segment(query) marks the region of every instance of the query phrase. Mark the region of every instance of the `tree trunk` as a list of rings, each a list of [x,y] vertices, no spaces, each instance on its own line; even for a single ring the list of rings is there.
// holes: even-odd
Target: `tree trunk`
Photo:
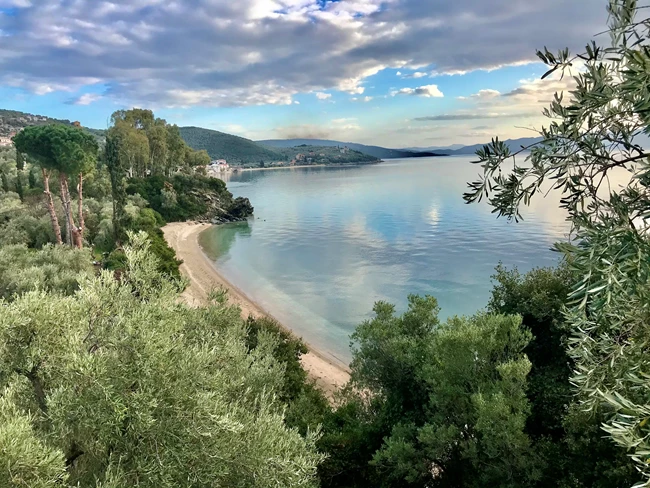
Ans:
[[[79,176],[79,182],[77,187],[78,195],[78,210],[79,232],[79,238],[83,243],[83,235],[85,228],[85,223],[83,213],[83,175],[80,171]]]
[[[63,173],[59,174],[60,197],[64,213],[66,224],[66,242],[68,245],[72,245],[72,238],[71,229],[72,225],[70,221],[69,200],[66,193],[65,176]]]
[[[60,178],[61,195],[68,228],[67,230],[68,244],[73,245],[81,249],[83,246],[79,230],[75,225],[71,205],[71,201],[66,173],[60,173],[59,180]]]
[[[44,185],[44,193],[46,197],[46,206],[50,215],[50,217],[57,244],[59,245],[63,244],[61,235],[61,231],[56,213],[55,212],[52,196],[49,187],[49,175],[43,167],[42,169],[42,173]]]

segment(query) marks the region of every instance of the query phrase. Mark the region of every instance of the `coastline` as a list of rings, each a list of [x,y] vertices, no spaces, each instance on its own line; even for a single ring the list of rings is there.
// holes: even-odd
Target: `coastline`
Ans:
[[[283,170],[281,169],[295,169],[310,168],[331,167],[337,168],[346,167],[359,167],[369,165],[378,164],[385,161],[380,160],[378,161],[360,163],[340,164],[336,163],[332,164],[317,164],[305,165],[283,166],[248,168],[241,168],[239,171],[243,172],[254,171]]]
[[[204,253],[198,241],[198,237],[201,232],[211,226],[210,224],[187,222],[176,222],[168,224],[162,228],[166,241],[176,251],[177,257],[184,262],[180,267],[182,274],[189,279],[190,285],[182,294],[183,299],[191,306],[200,306],[206,303],[208,294],[213,288],[221,286],[227,288],[229,302],[240,307],[242,316],[246,318],[250,315],[257,317],[273,317],[220,274],[214,264]],[[336,391],[346,384],[349,379],[349,371],[347,366],[321,351],[316,350],[307,344],[309,352],[301,357],[302,367],[321,389],[331,398]],[[280,323],[285,330],[291,330]]]

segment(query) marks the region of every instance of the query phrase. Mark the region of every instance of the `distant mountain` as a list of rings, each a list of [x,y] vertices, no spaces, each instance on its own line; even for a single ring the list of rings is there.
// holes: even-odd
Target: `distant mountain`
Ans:
[[[430,151],[443,152],[451,150],[456,150],[465,147],[463,144],[455,144],[448,146],[442,146],[420,147],[410,147],[404,148],[402,149],[408,151],[425,152]]]
[[[530,138],[510,139],[504,141],[512,152],[519,151],[522,147],[526,147],[541,141],[541,136],[536,138]],[[482,144],[478,144],[467,146],[465,146],[455,150],[445,150],[441,152],[450,155],[473,155],[477,150],[482,148],[486,143]]]
[[[262,161],[266,163],[283,160],[284,158],[280,153],[247,139],[213,130],[196,127],[180,127],[181,136],[190,147],[196,150],[206,150],[212,159],[225,159],[230,163],[246,165],[259,165]]]
[[[257,143],[270,148],[284,148],[305,145],[326,147],[337,146],[343,147],[347,146],[350,149],[364,153],[381,159],[402,158],[433,156],[439,156],[440,154],[429,152],[420,152],[401,149],[392,149],[376,146],[370,146],[361,144],[331,140],[313,139],[276,139],[274,140],[268,140],[256,141]]]

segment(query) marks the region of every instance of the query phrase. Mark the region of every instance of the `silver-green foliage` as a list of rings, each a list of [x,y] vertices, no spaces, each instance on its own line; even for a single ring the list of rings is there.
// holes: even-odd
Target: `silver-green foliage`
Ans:
[[[0,486],[163,487],[190,487],[213,486],[244,487],[315,486],[315,467],[321,459],[314,446],[317,432],[303,437],[283,425],[283,405],[275,398],[283,383],[283,368],[271,355],[275,340],[268,334],[260,334],[257,348],[250,353],[245,344],[246,331],[236,308],[216,304],[207,308],[193,309],[179,303],[177,287],[160,275],[144,235],[130,235],[131,245],[126,251],[129,269],[118,280],[109,272],[83,279],[78,293],[69,296],[41,291],[30,292],[9,303],[0,303],[0,400],[0,481]]]
[[[29,291],[38,290],[52,291],[68,295],[73,293],[79,288],[79,282],[90,276],[93,272],[90,252],[66,249],[49,244],[38,250],[27,248],[24,244],[0,246],[0,299],[10,300]]]
[[[484,172],[482,179],[471,184],[466,199],[472,202],[486,196],[498,214],[518,219],[520,204],[526,204],[549,184],[562,193],[561,207],[566,209],[573,225],[573,242],[557,245],[579,278],[572,292],[566,319],[572,330],[569,347],[576,366],[573,382],[579,390],[585,409],[601,408],[611,416],[604,428],[616,443],[627,449],[646,479],[650,479],[650,245],[648,233],[650,213],[650,153],[639,144],[640,137],[650,133],[650,19],[638,18],[649,11],[633,0],[611,0],[608,8],[610,45],[604,48],[592,42],[583,54],[571,58],[566,49],[555,55],[546,50],[538,54],[552,71],[562,72],[578,61],[585,66],[575,78],[576,88],[566,98],[558,94],[545,113],[551,120],[548,126],[540,131],[543,141],[531,149],[523,164],[516,160],[514,170],[502,172],[504,161],[515,157],[498,139],[477,153]],[[612,173],[627,171],[630,181],[621,186],[610,182]],[[650,486],[649,480],[638,486]]]

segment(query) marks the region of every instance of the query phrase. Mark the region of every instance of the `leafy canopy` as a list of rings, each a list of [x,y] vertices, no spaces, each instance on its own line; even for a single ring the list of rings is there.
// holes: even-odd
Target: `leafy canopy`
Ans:
[[[55,170],[71,175],[75,175],[87,171],[93,167],[96,161],[98,150],[98,144],[94,137],[80,128],[56,124],[41,126],[28,126],[14,137],[13,141],[17,151],[26,154],[46,169]]]
[[[518,219],[520,207],[551,186],[562,194],[561,207],[566,210],[573,227],[572,242],[558,244],[577,279],[572,289],[565,320],[571,331],[569,353],[575,365],[572,381],[578,388],[585,408],[608,412],[605,429],[613,440],[627,450],[646,479],[650,479],[650,404],[647,397],[650,386],[650,314],[650,243],[647,229],[650,216],[650,153],[639,143],[641,136],[650,134],[650,19],[637,17],[648,13],[634,0],[611,0],[608,7],[610,45],[602,47],[593,42],[580,55],[571,57],[567,49],[555,54],[546,50],[537,54],[549,67],[549,72],[564,72],[578,62],[583,66],[574,79],[576,88],[567,97],[559,94],[544,112],[551,122],[540,131],[543,141],[532,147],[523,162],[497,139],[477,153],[483,172],[481,179],[471,184],[465,198],[470,203],[486,197],[498,215]],[[628,175],[623,185],[612,184],[612,177]],[[504,162],[515,159],[514,170],[505,169]],[[650,486],[649,480],[639,486]]]
[[[315,450],[316,431],[303,436],[283,424],[283,404],[276,399],[284,384],[284,367],[272,354],[278,343],[272,334],[260,332],[251,351],[239,309],[216,304],[206,308],[193,309],[179,303],[177,287],[157,271],[158,266],[143,234],[130,236],[131,246],[126,248],[127,269],[118,282],[110,272],[82,279],[79,291],[68,297],[54,292],[32,291],[9,303],[0,301],[0,446],[3,460],[0,464],[0,478],[11,486],[150,487],[230,486],[239,487],[315,486],[316,465],[323,459]]]
[[[524,428],[530,408],[526,395],[526,381],[531,365],[523,352],[531,338],[530,333],[522,328],[520,317],[482,314],[467,318],[453,318],[441,324],[438,318],[438,307],[435,298],[410,296],[408,310],[401,316],[396,316],[393,305],[381,302],[375,305],[375,318],[360,325],[353,335],[352,385],[346,404],[326,420],[322,444],[330,454],[321,470],[322,479],[330,486],[497,487],[529,487],[539,476],[539,463]],[[363,478],[358,480],[358,470],[362,470]]]

